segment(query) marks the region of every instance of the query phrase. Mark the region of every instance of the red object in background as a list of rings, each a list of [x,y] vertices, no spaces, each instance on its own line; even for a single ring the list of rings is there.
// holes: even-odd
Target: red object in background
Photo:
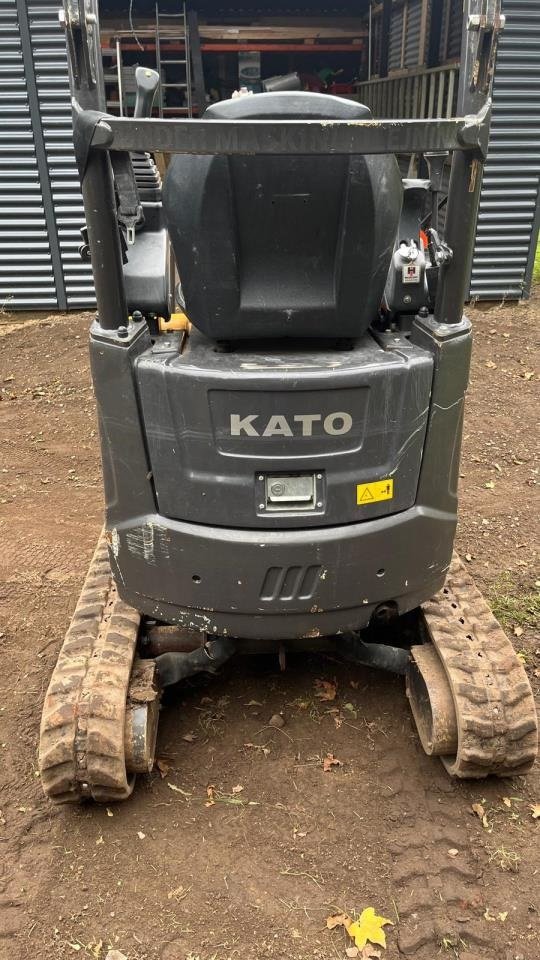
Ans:
[[[344,83],[334,82],[327,87],[327,92],[334,95],[341,94],[352,94],[354,91],[354,86],[350,83]]]

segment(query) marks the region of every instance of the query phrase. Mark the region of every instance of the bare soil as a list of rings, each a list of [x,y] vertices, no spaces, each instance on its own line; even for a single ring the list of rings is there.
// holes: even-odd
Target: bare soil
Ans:
[[[103,960],[113,947],[132,960],[225,960],[345,958],[351,944],[343,930],[326,930],[327,915],[372,906],[395,924],[387,927],[386,958],[539,960],[540,821],[533,819],[530,804],[540,801],[540,766],[524,779],[470,783],[450,782],[440,764],[421,753],[400,679],[344,665],[319,655],[292,658],[285,674],[269,658],[238,659],[214,679],[196,679],[169,698],[162,714],[158,750],[161,768],[139,782],[133,798],[122,805],[55,808],[43,797],[35,763],[41,703],[102,522],[102,501],[98,442],[87,355],[88,315],[11,318],[0,329],[0,775],[0,960],[61,960],[78,956]],[[526,599],[538,588],[538,330],[539,300],[527,304],[472,309],[476,338],[462,458],[460,548],[480,586],[496,600],[503,590],[521,612],[507,622],[538,695],[540,669],[540,638]],[[338,683],[334,702],[317,699],[316,679]],[[342,762],[324,773],[322,760],[329,752]],[[485,822],[470,809],[473,802],[484,805]],[[278,729],[267,724],[279,712],[286,723]],[[217,802],[208,807],[210,784]]]

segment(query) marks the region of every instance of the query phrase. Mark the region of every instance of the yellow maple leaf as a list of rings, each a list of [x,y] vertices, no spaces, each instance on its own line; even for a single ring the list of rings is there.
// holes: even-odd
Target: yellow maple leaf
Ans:
[[[392,921],[381,916],[376,915],[373,907],[368,907],[363,910],[359,918],[348,927],[348,933],[353,938],[356,945],[359,949],[363,949],[368,942],[379,945],[386,949],[386,940],[383,926],[388,924],[393,925]]]

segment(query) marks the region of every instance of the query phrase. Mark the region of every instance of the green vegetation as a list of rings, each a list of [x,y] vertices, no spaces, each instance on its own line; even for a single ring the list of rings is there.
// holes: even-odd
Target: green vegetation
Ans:
[[[540,591],[528,592],[523,592],[508,574],[502,574],[493,585],[489,592],[489,600],[495,616],[504,627],[509,628],[513,626],[536,627],[540,621]]]
[[[540,282],[540,241],[539,239],[537,246],[533,271],[533,278],[534,282]]]

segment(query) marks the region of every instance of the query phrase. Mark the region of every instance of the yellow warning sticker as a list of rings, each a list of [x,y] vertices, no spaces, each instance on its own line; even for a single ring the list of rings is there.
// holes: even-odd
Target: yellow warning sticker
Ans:
[[[366,505],[374,502],[388,500],[393,498],[393,479],[386,479],[365,484],[357,484],[357,505]]]

